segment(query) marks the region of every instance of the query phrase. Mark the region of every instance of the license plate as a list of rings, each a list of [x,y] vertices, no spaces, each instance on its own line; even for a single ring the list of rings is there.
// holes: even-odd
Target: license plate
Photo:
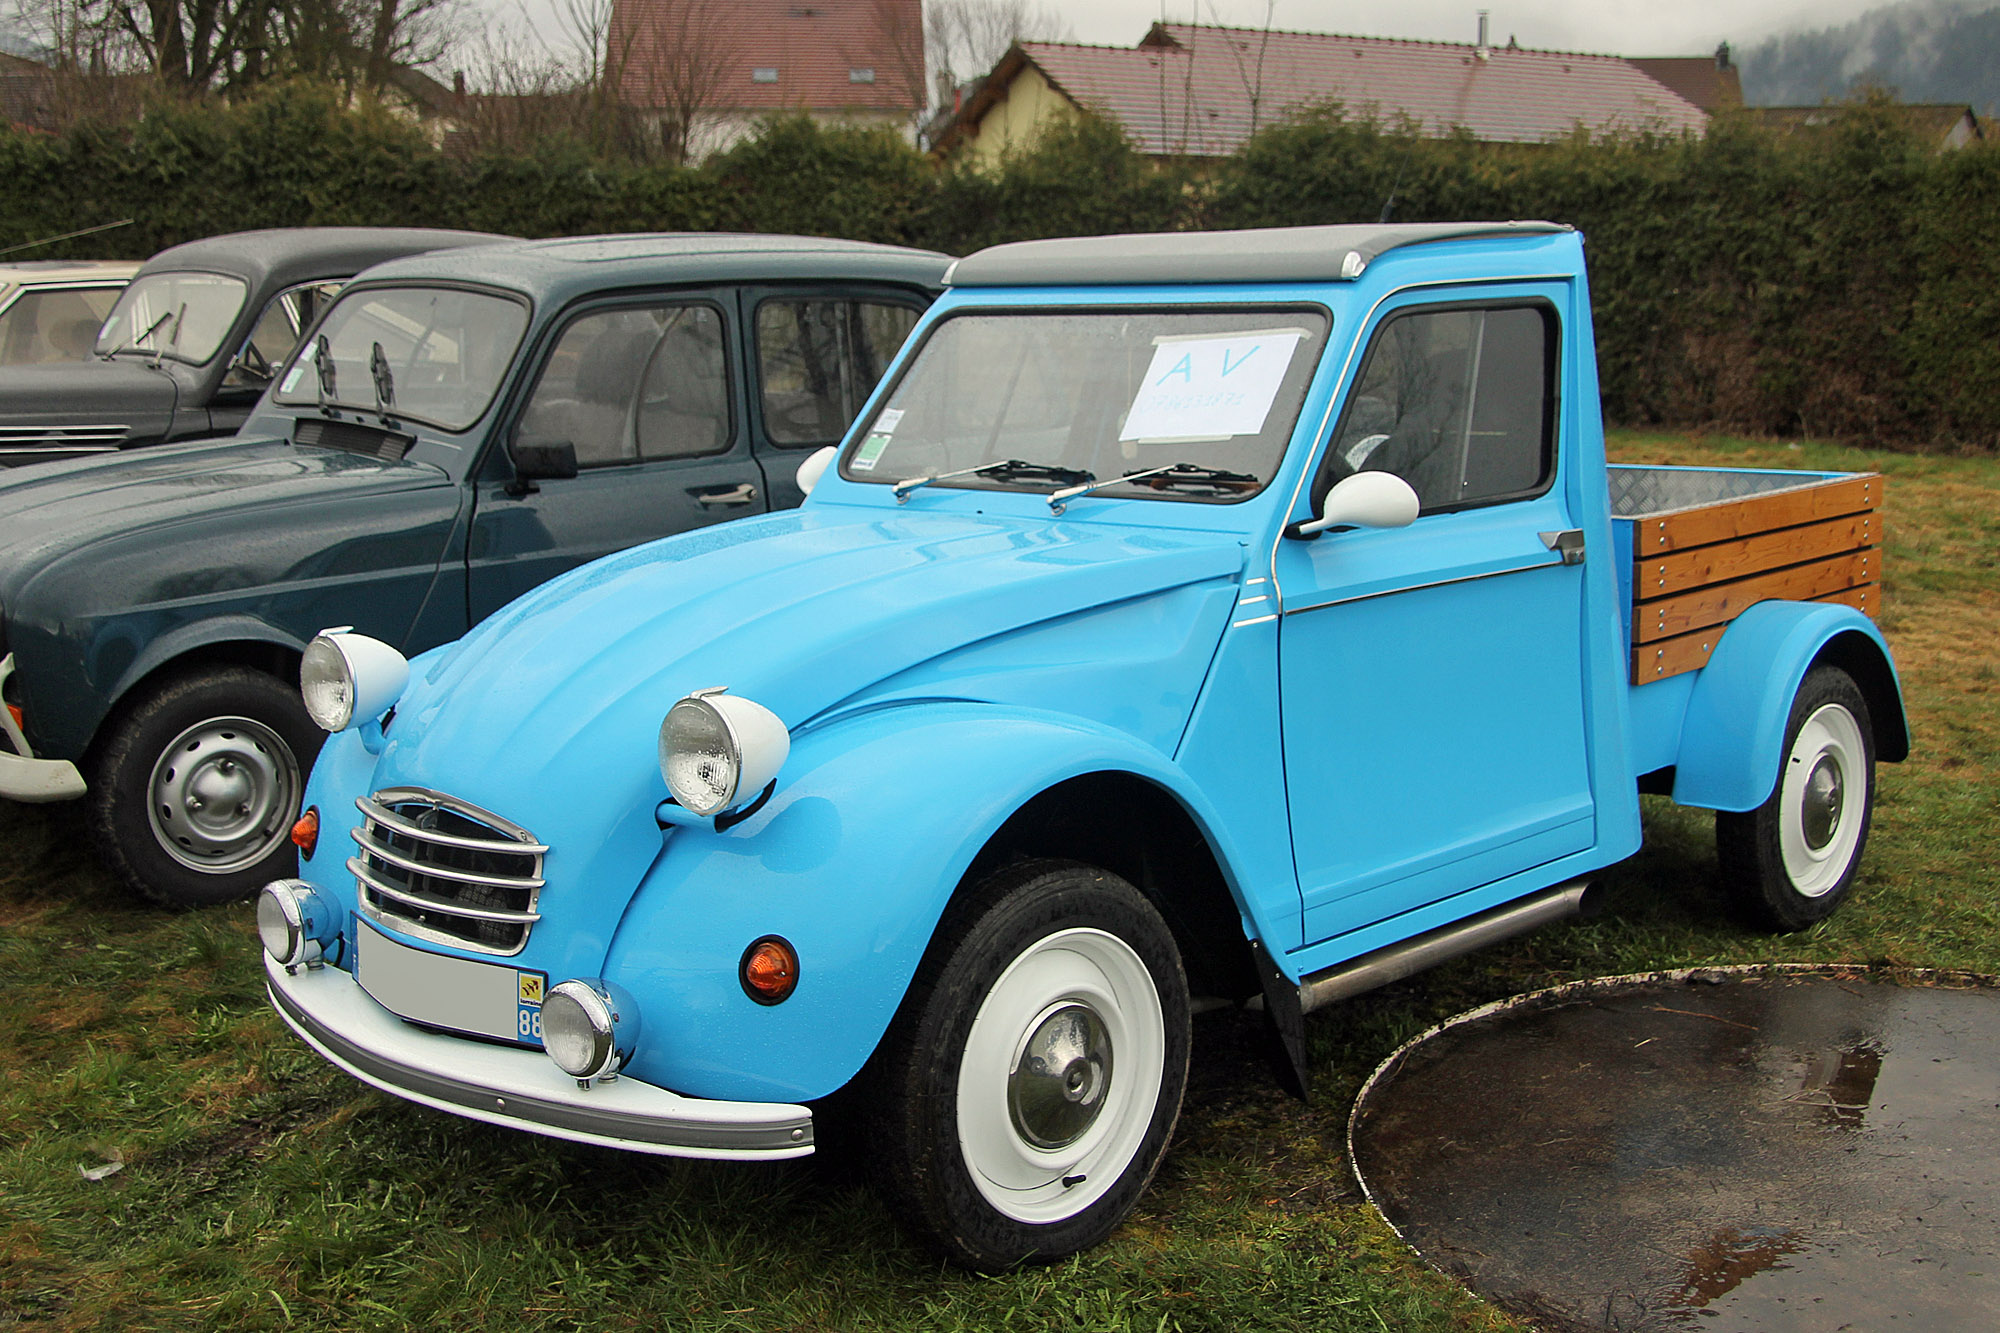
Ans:
[[[441,955],[408,946],[382,933],[366,921],[358,919],[352,968],[357,983],[384,1008],[411,1021],[481,1036],[534,1045],[541,1044],[541,1005],[547,990],[547,973]]]

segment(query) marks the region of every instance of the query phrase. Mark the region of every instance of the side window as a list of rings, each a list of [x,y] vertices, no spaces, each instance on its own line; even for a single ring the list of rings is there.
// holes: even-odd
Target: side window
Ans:
[[[37,364],[88,359],[98,331],[119,296],[119,287],[24,292],[0,317],[0,364]]]
[[[261,312],[237,358],[223,381],[224,387],[262,387],[289,358],[303,335],[342,287],[338,282],[319,282],[292,287],[273,297]]]
[[[1466,508],[1531,494],[1545,487],[1552,472],[1556,327],[1553,312],[1540,305],[1483,309],[1418,310],[1393,316],[1378,329],[1323,467],[1317,494],[1356,470],[1390,471],[1412,483],[1426,512]]]
[[[767,300],[757,307],[756,328],[759,382],[766,432],[773,443],[789,446],[817,446],[838,442],[917,320],[917,312],[907,306],[847,299]]]
[[[599,311],[575,320],[564,331],[543,370],[521,420],[516,437],[530,443],[572,443],[580,469],[725,451],[730,439],[728,378],[720,312],[710,305],[680,304]]]

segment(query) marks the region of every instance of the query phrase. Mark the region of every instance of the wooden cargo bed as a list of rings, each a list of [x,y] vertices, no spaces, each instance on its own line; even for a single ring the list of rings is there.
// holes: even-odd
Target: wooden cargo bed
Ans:
[[[1610,495],[1620,558],[1620,579],[1633,613],[1627,630],[1633,683],[1641,684],[1698,669],[1706,663],[1727,623],[1753,603],[1769,599],[1842,602],[1872,616],[1879,612],[1882,479],[1876,474],[1627,466],[1609,468]]]

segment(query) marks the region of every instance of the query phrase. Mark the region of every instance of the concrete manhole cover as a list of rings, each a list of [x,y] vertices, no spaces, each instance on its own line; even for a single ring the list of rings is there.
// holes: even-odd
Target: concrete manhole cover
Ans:
[[[2000,990],[1971,984],[1899,986],[1843,972],[1714,972],[1613,980],[1526,997],[1455,1019],[1398,1051],[1363,1089],[1349,1129],[1356,1172],[1389,1221],[1432,1264],[1545,1329],[1702,1330],[1964,1329],[2000,1327]]]

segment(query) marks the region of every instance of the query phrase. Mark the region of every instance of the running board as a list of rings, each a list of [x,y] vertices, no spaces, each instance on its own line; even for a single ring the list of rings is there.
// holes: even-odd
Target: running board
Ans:
[[[1403,979],[1454,958],[1554,922],[1596,911],[1599,894],[1588,881],[1578,880],[1506,904],[1482,914],[1365,955],[1303,979],[1298,988],[1298,1005],[1303,1013]]]

